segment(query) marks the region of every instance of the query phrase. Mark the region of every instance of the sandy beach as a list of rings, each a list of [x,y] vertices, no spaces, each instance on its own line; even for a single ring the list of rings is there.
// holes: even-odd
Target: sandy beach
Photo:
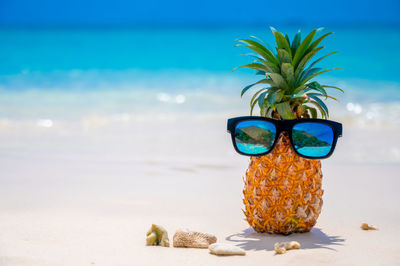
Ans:
[[[51,127],[32,125],[25,121],[2,123],[0,134],[0,266],[31,265],[272,265],[396,265],[400,263],[399,225],[400,211],[397,205],[400,200],[398,175],[400,168],[396,155],[396,139],[400,130],[396,128],[362,128],[352,125],[347,126],[333,157],[323,161],[324,183],[324,206],[318,222],[311,232],[286,236],[255,233],[248,225],[242,213],[242,178],[249,159],[234,153],[225,126],[225,116],[172,117],[163,116],[151,121],[131,116],[124,119],[83,119],[78,125],[63,121],[54,121]],[[212,255],[206,249],[168,248],[145,246],[145,234],[153,222],[162,225],[168,230],[170,240],[177,229],[184,228],[215,234],[220,242],[234,244],[246,250],[246,256],[219,257]],[[273,249],[274,242],[297,240],[303,248],[275,256]],[[363,221],[380,227],[378,231],[364,231],[359,228]],[[374,161],[369,153],[374,151],[378,154]],[[368,141],[380,134],[380,138],[374,142]]]
[[[307,2],[237,1],[86,1],[0,0],[0,266],[273,266],[277,265],[400,266],[400,79],[398,63],[400,59],[400,0],[364,1]],[[227,119],[250,115],[289,120],[301,118],[324,118],[341,123],[344,128],[332,156],[322,161],[322,194],[319,162],[302,161],[278,142],[271,154],[274,160],[253,160],[246,182],[246,201],[243,200],[244,177],[251,158],[238,153],[268,152],[274,135],[282,129],[287,130],[298,153],[307,158],[320,158],[330,153],[341,131],[340,124],[327,122],[316,124],[276,123],[276,133],[271,123],[249,121],[239,124],[230,123],[236,144],[236,152],[227,129]],[[206,249],[172,247],[175,231],[186,229],[214,235],[207,238],[235,246],[242,256],[216,256]],[[170,247],[146,246],[146,234],[153,224],[163,226],[168,231]],[[276,242],[298,241],[302,247],[276,255],[274,248]],[[311,232],[286,235],[257,233],[249,223],[259,231],[283,232],[308,230],[318,216],[323,201],[322,210]],[[361,230],[363,222],[375,226],[379,230]]]

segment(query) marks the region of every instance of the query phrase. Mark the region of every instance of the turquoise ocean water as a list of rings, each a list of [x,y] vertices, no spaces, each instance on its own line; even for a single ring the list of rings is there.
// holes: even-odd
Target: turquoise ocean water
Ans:
[[[89,114],[126,116],[144,114],[174,113],[197,114],[248,114],[248,97],[239,98],[242,87],[258,79],[251,70],[231,71],[234,67],[247,63],[252,59],[238,55],[248,51],[234,47],[235,39],[255,35],[272,44],[273,37],[268,27],[258,28],[171,28],[73,29],[0,29],[0,121],[75,120]],[[347,92],[342,95],[332,93],[342,99],[340,103],[328,102],[335,117],[357,121],[387,121],[400,124],[400,79],[398,62],[400,62],[400,29],[392,27],[354,28],[333,27],[328,29],[336,34],[326,39],[321,55],[334,51],[341,52],[328,58],[322,66],[344,68],[321,77],[322,82],[340,86]],[[293,27],[276,28],[293,36],[297,29]],[[301,28],[306,34],[312,28]]]

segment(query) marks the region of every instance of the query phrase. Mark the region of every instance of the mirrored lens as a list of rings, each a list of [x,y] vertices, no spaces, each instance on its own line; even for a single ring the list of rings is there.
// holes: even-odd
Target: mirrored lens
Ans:
[[[327,125],[319,123],[311,122],[303,122],[295,125],[292,130],[292,135],[294,147],[300,154],[311,157],[323,157],[329,154],[331,150],[333,141],[333,131],[331,127]]]
[[[268,152],[271,148],[275,139],[276,132],[276,128],[274,124],[270,122],[265,121],[253,120],[245,121],[238,123],[235,129],[235,140],[237,148],[243,153],[251,155],[255,155],[263,153]]]

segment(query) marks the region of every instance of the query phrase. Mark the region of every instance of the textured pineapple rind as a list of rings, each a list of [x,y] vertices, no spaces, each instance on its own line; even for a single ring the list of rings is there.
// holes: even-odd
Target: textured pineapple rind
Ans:
[[[249,166],[246,172],[245,185],[243,190],[245,210],[243,211],[249,224],[255,231],[279,234],[289,234],[297,232],[308,232],[314,226],[321,211],[323,202],[321,197],[323,196],[321,162],[318,160],[311,160],[300,157],[292,150],[287,134],[282,134],[273,150],[269,154],[259,157],[251,157]]]

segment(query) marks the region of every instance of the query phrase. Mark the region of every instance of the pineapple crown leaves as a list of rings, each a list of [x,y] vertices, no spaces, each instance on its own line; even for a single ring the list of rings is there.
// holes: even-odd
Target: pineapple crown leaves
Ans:
[[[324,119],[329,117],[328,109],[323,100],[329,99],[338,100],[327,93],[327,88],[338,90],[342,92],[344,91],[336,86],[322,85],[316,81],[312,81],[313,78],[327,72],[338,69],[325,69],[314,66],[327,57],[338,52],[331,52],[321,57],[310,63],[311,59],[325,46],[318,46],[324,39],[334,33],[330,32],[326,33],[317,38],[316,37],[324,28],[316,29],[312,31],[302,40],[300,30],[296,33],[291,41],[287,34],[284,35],[271,26],[271,30],[274,35],[276,44],[275,51],[257,37],[251,35],[250,39],[237,39],[237,46],[242,46],[250,49],[256,53],[242,54],[251,56],[255,59],[252,63],[241,66],[234,69],[245,68],[256,70],[256,75],[263,75],[264,78],[243,88],[241,96],[256,85],[266,85],[268,86],[258,90],[253,96],[250,102],[250,114],[252,115],[255,106],[258,105],[260,109],[260,115],[279,119],[314,118],[318,118],[318,111]]]

